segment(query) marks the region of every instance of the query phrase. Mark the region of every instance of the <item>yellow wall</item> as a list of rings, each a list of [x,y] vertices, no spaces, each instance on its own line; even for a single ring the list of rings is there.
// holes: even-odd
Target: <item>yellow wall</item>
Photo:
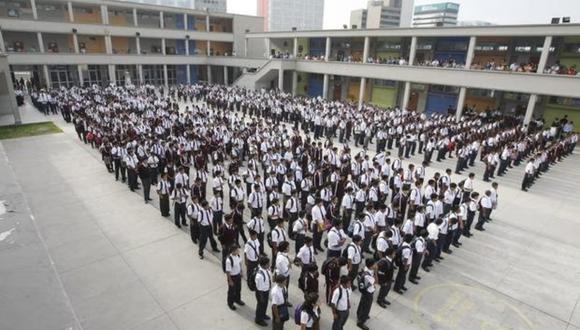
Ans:
[[[487,98],[471,96],[467,96],[464,104],[469,107],[471,107],[475,106],[477,111],[481,112],[485,111],[488,107],[492,109],[496,108],[497,104],[497,103],[496,99],[492,98]]]
[[[84,37],[86,36],[80,37],[79,35],[79,51],[80,49],[80,45],[81,43],[85,43],[85,47],[86,53],[106,53],[106,49],[105,44],[104,37],[100,36],[95,37],[95,40],[92,40],[88,37]]]
[[[132,26],[134,22],[131,20],[130,22],[128,21],[126,16],[122,14],[120,15],[114,15],[110,14],[109,17],[109,21],[110,25],[121,26]]]
[[[370,103],[380,106],[385,107],[390,107],[396,105],[397,92],[397,88],[392,87],[378,86],[372,86],[372,97]]]
[[[219,42],[213,42],[211,43],[211,47],[213,50],[213,54],[216,55],[219,53],[219,55],[223,55],[227,52],[230,56],[232,52],[232,45],[231,43]]]
[[[113,50],[116,50],[123,53],[127,51],[129,47],[129,37],[111,37],[112,46]],[[131,50],[135,52],[136,52],[136,49]]]
[[[80,10],[75,10],[73,4],[74,21],[80,23],[101,23],[101,13],[100,8],[96,7],[92,7],[92,13],[82,13],[78,11]]]
[[[550,126],[553,120],[557,118],[562,119],[566,114],[568,117],[568,119],[574,122],[575,130],[578,131],[580,127],[580,108],[576,107],[564,106],[560,105],[548,104],[545,109],[543,116],[545,120],[546,126]]]

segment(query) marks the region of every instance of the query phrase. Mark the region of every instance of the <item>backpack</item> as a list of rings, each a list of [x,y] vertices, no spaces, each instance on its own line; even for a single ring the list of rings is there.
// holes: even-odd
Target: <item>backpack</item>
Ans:
[[[309,319],[314,317],[313,316],[308,310],[303,309],[303,304],[299,304],[295,309],[294,316],[294,320],[296,325],[301,325],[301,314],[303,310],[308,314],[309,318]]]
[[[329,270],[329,266],[331,263],[332,262],[336,260],[336,258],[327,258],[323,263],[321,267],[321,273],[326,275]]]
[[[267,243],[271,249],[273,247],[272,234],[272,232],[277,230],[277,229],[275,226],[271,231],[267,233],[266,237]]]
[[[342,251],[342,257],[346,258],[348,261],[348,249],[351,247],[353,247],[353,243],[349,244],[348,244],[346,248]]]
[[[394,175],[389,178],[389,184],[388,182],[389,187],[391,190],[395,190],[394,181]]]
[[[248,277],[247,280],[247,285],[249,290],[251,291],[255,291],[257,290],[255,281],[256,277],[260,270],[260,268],[259,267],[255,267],[251,272]],[[259,273],[262,274],[260,275],[264,277],[264,275],[263,273]]]
[[[362,271],[357,274],[357,287],[360,292],[362,292],[367,289],[367,285],[365,283],[364,278],[366,274],[367,276],[367,272],[363,271]]]
[[[403,267],[404,263],[403,262],[403,250],[406,249],[410,249],[410,247],[401,245],[402,246],[398,247],[397,252],[395,258],[395,262],[398,267]]]

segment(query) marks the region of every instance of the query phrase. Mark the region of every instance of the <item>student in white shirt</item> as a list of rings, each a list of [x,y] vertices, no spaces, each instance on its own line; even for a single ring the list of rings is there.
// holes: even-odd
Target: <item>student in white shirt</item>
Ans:
[[[362,278],[363,282],[361,290],[361,298],[358,305],[357,312],[357,326],[364,330],[370,329],[364,324],[369,317],[370,311],[372,306],[375,289],[376,279],[376,263],[373,258],[365,259],[365,266]]]
[[[227,300],[228,307],[232,310],[236,310],[234,303],[244,307],[245,303],[241,299],[241,280],[242,264],[242,260],[239,254],[239,246],[233,246],[230,253],[226,259],[225,264],[225,269],[227,280],[228,285]]]
[[[260,243],[257,237],[257,233],[253,230],[249,230],[250,239],[245,243],[244,250],[244,259],[247,272],[247,278],[250,278],[250,275],[255,268],[258,267],[258,263],[260,256]]]
[[[476,225],[475,224],[475,229],[480,231],[484,231],[483,224],[488,221],[489,215],[491,211],[493,206],[492,203],[490,196],[491,196],[491,192],[490,190],[486,190],[485,195],[481,197],[479,201],[479,205],[480,207],[478,221]]]
[[[284,329],[284,323],[289,320],[288,304],[287,299],[288,295],[287,290],[287,278],[282,275],[275,275],[275,284],[270,292],[271,300],[271,305],[273,324],[273,329]]]
[[[270,261],[268,257],[262,256],[259,260],[259,264],[254,281],[256,288],[255,294],[257,303],[256,308],[255,319],[255,323],[261,326],[266,326],[268,325],[266,321],[269,317],[266,314],[267,307],[269,298],[269,294],[273,284],[273,276],[268,268]]]
[[[342,330],[348,319],[349,314],[351,306],[351,297],[352,295],[351,282],[348,276],[340,276],[340,285],[333,291],[331,299],[330,304],[332,308],[333,316],[332,330]]]
[[[318,304],[319,294],[314,292],[310,292],[305,295],[305,300],[302,305],[302,309],[300,315],[300,330],[310,330],[319,328],[319,324],[321,312]]]

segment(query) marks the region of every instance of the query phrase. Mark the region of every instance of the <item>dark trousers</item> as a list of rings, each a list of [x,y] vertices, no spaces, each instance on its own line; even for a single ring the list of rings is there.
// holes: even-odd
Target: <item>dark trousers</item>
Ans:
[[[449,230],[448,234],[447,234],[445,242],[444,241],[443,251],[448,251],[452,242],[454,235],[455,237],[455,232],[458,230]]]
[[[432,265],[432,261],[434,257],[436,248],[435,242],[431,240],[428,240],[426,243],[428,252],[430,253],[426,254],[425,255],[423,259],[422,266],[423,267],[427,267]]]
[[[358,322],[363,323],[364,323],[369,316],[372,305],[373,299],[373,293],[368,293],[365,289],[361,294],[361,298],[358,305],[357,312],[357,318]]]
[[[121,177],[123,182],[126,181],[126,170],[123,166],[122,168],[122,163],[120,159],[114,159],[114,163],[115,177],[118,182],[119,178],[119,174],[121,174]]]
[[[479,213],[478,220],[475,226],[475,228],[483,229],[483,224],[485,223],[486,219],[484,212],[480,211]]]
[[[160,211],[162,216],[166,217],[170,215],[169,198],[167,194],[163,195],[159,195],[159,201]]]
[[[445,243],[447,239],[447,234],[444,234],[440,233],[437,240],[437,245],[436,252],[434,257],[437,258],[439,258],[444,248]]]
[[[399,267],[395,281],[394,288],[395,291],[400,291],[404,287],[406,280],[408,270],[406,266],[404,265]]]
[[[227,303],[230,307],[231,306],[236,302],[242,301],[241,300],[241,275],[237,275],[231,276],[232,281],[232,285],[228,285],[227,299]]]
[[[390,290],[392,285],[392,281],[388,281],[380,285],[380,287],[378,295],[377,300],[378,303],[382,303],[385,301],[388,294]]]
[[[150,198],[150,192],[151,182],[151,178],[145,178],[140,180],[143,186],[143,196],[146,203]]]
[[[256,290],[255,293],[257,304],[256,306],[255,321],[259,321],[267,319],[266,318],[266,312],[268,305],[269,295],[269,291],[262,291]]]
[[[346,311],[337,311],[338,315],[338,318],[334,319],[332,325],[332,330],[342,330],[348,319],[349,315],[349,310],[344,310]]]
[[[464,235],[468,236],[471,234],[470,232],[473,221],[475,216],[475,212],[469,211],[468,210],[466,224],[464,227],[463,231]]]
[[[212,249],[217,250],[217,244],[213,236],[213,234],[211,226],[203,226],[199,226],[200,231],[199,244],[199,255],[202,256],[206,245],[208,240],[209,239]]]
[[[135,170],[133,169],[128,169],[128,185],[132,192],[133,191],[136,189],[137,189],[138,184],[137,183],[137,174]]]
[[[193,243],[196,244],[197,244],[200,235],[199,231],[199,227],[197,219],[190,218],[190,235]]]
[[[303,234],[296,234],[295,237],[295,251],[296,255],[297,255],[300,249],[304,244],[305,235]]]
[[[186,225],[186,204],[184,203],[176,203],[178,202],[174,203],[174,220],[175,224],[177,227],[181,227],[181,224]]]
[[[415,253],[413,255],[412,264],[409,273],[409,279],[412,280],[416,278],[417,276],[418,270],[422,260],[423,256],[423,254]]]
[[[334,250],[328,249],[327,252],[327,259],[332,258],[332,257],[339,258],[341,255],[341,250]]]

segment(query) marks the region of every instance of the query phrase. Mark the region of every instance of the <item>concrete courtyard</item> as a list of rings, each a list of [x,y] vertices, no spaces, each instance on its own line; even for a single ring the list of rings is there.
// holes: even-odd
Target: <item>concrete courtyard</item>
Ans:
[[[217,255],[200,260],[188,234],[176,228],[170,220],[161,217],[155,203],[144,206],[140,192],[133,193],[107,173],[97,151],[78,141],[73,126],[54,116],[49,118],[62,128],[65,133],[52,135],[1,141],[0,146],[0,205],[0,329],[140,329],[256,329],[253,320],[255,300],[244,283],[242,294],[247,305],[232,313],[226,306],[226,280],[221,271]],[[392,305],[384,310],[374,303],[368,325],[372,329],[580,329],[580,200],[580,155],[576,153],[554,167],[527,193],[519,191],[523,167],[512,168],[506,176],[497,180],[500,184],[499,206],[485,232],[477,232],[471,239],[461,238],[464,244],[428,274],[421,272],[421,285],[406,284],[409,290],[405,295],[388,294]],[[300,292],[296,285],[298,272],[295,268],[291,278],[290,299],[295,305],[300,302]],[[324,305],[321,329],[330,329],[331,311]],[[431,167],[427,175],[454,165],[452,159]],[[25,105],[23,118],[39,118],[35,109]],[[353,309],[347,328],[356,329]],[[484,191],[489,184],[479,181],[475,190]],[[482,176],[482,165],[474,169],[479,180]],[[288,329],[296,328],[292,320],[286,324]],[[353,307],[360,297],[355,292]],[[320,291],[325,291],[322,279]]]

